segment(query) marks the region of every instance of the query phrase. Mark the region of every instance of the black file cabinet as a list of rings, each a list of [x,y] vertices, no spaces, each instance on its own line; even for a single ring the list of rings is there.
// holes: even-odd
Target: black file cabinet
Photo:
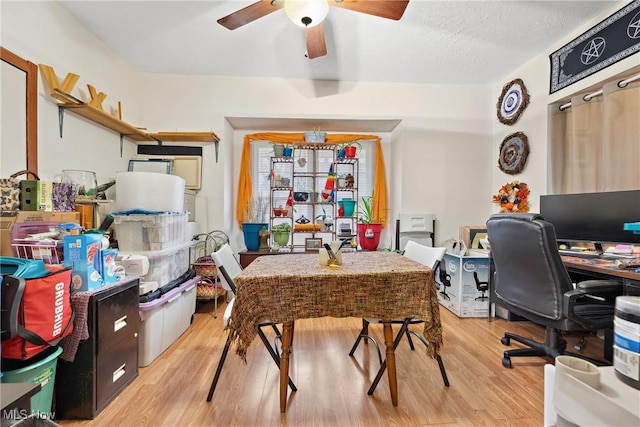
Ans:
[[[55,383],[55,415],[57,419],[92,419],[101,411],[132,381],[138,376],[138,342],[139,314],[138,310],[139,292],[139,282],[137,278],[126,278],[119,284],[96,290],[89,298],[87,316],[89,339],[80,342],[74,361],[70,363],[59,358]]]

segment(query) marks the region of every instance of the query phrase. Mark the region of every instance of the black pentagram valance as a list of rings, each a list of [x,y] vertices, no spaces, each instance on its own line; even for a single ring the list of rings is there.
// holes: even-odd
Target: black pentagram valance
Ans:
[[[640,0],[634,0],[572,41],[550,55],[551,69],[550,93],[553,93],[603,69],[631,55],[640,51]]]

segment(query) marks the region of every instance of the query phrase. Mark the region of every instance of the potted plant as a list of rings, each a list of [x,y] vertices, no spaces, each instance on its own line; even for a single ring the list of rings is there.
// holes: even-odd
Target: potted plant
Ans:
[[[273,241],[279,245],[280,247],[287,246],[291,230],[291,225],[285,221],[284,223],[274,224],[272,228],[272,233]]]
[[[284,153],[285,145],[277,143],[272,143],[274,152],[274,156],[278,157],[282,157]]]
[[[338,146],[337,157],[341,159],[348,158],[355,158],[357,150],[356,146],[362,148],[362,145],[356,140],[352,141],[341,144]]]
[[[380,236],[382,229],[382,224],[379,218],[374,217],[373,208],[373,196],[364,196],[361,198],[362,204],[358,209],[357,215],[358,217],[358,241],[363,250],[374,251],[377,249],[380,240]]]
[[[267,219],[270,211],[270,203],[268,197],[260,196],[253,199],[245,209],[244,216],[244,221],[242,225],[243,236],[246,248],[250,251],[258,251],[260,247],[260,232],[263,228],[268,232],[269,226]]]
[[[327,133],[322,131],[320,131],[320,127],[315,127],[311,129],[313,130],[304,132],[304,136],[305,142],[310,143],[321,143],[325,142],[326,137]]]
[[[316,223],[319,228],[320,231],[323,232],[330,231],[330,230],[333,225],[333,221],[331,217],[332,216],[327,215],[324,207],[322,207],[322,214],[318,215],[315,217]]]

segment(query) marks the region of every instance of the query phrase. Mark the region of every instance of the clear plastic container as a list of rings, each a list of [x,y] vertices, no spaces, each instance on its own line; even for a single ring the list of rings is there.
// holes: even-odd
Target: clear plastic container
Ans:
[[[188,212],[181,212],[179,213],[137,214],[124,215],[118,214],[114,214],[114,223],[115,237],[117,240],[120,251],[130,252],[135,251],[155,251],[174,248],[187,242],[189,238],[187,234]]]
[[[161,287],[178,278],[188,270],[190,265],[190,249],[193,242],[187,242],[172,248],[155,251],[119,251],[118,258],[130,255],[142,255],[147,257],[149,261],[149,268],[147,274],[139,279],[142,281],[149,282],[157,282],[159,287]]]

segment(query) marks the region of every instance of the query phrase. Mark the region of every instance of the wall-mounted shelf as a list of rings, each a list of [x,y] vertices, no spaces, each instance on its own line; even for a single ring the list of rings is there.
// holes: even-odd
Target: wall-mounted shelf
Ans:
[[[120,153],[122,157],[122,149],[123,137],[135,142],[154,142],[161,144],[164,142],[179,142],[205,144],[215,144],[216,163],[218,160],[218,146],[220,139],[214,132],[166,132],[148,133],[141,129],[133,126],[128,123],[74,97],[59,92],[52,96],[60,101],[62,95],[66,102],[58,103],[59,117],[59,126],[60,136],[62,139],[63,133],[63,126],[64,112],[68,110],[86,119],[94,122],[119,134],[120,136]]]

